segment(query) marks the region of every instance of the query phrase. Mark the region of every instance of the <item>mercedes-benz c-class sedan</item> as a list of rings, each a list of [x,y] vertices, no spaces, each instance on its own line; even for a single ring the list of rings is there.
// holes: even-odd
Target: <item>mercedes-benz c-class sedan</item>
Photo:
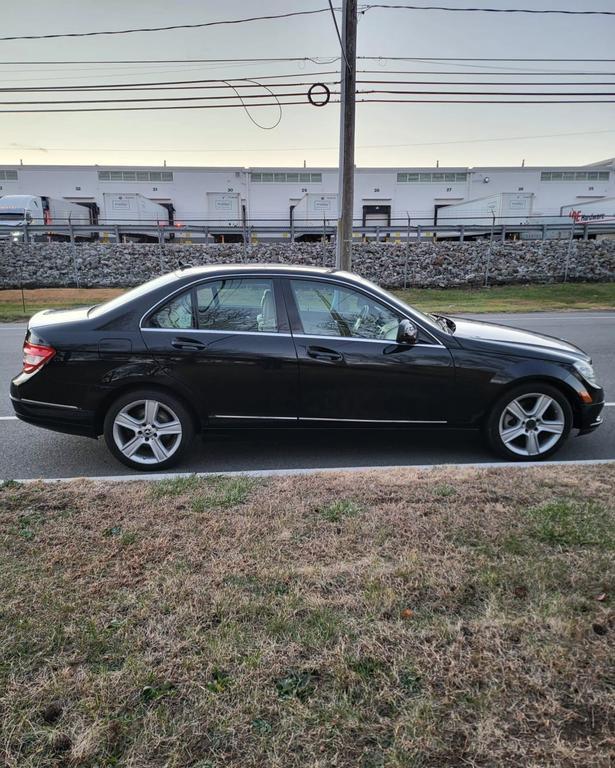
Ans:
[[[493,451],[508,460],[533,460],[551,457],[564,443],[573,429],[584,435],[600,426],[604,397],[587,354],[566,341],[499,325],[421,313],[368,281],[345,272],[292,266],[243,264],[190,268],[159,277],[106,303],[83,309],[41,311],[30,319],[25,338],[22,372],[11,382],[11,396],[16,415],[25,422],[61,432],[104,438],[112,454],[126,465],[139,470],[159,470],[174,465],[184,457],[196,433],[209,429],[262,427],[403,428],[480,428]]]

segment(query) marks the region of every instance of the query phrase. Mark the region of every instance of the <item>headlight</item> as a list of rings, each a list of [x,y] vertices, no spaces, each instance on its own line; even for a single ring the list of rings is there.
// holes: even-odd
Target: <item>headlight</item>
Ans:
[[[595,372],[591,364],[585,361],[578,361],[574,363],[575,369],[586,382],[595,387],[598,387]]]

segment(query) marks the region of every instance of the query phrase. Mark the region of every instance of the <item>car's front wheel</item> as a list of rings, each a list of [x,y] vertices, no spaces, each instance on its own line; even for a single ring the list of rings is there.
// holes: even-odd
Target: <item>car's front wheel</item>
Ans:
[[[487,420],[486,431],[488,441],[493,450],[501,456],[510,460],[522,461],[543,460],[554,454],[566,440],[572,427],[573,415],[570,403],[560,391],[547,384],[534,383],[520,386],[510,391],[495,404]]]
[[[108,448],[117,459],[131,468],[148,471],[165,469],[176,464],[184,455],[194,436],[194,425],[190,414],[180,400],[167,393],[144,389],[127,393],[116,400],[108,410],[104,423],[104,435]]]

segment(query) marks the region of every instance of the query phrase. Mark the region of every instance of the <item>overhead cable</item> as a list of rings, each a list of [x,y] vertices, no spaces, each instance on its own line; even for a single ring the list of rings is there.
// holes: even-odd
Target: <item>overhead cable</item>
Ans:
[[[461,7],[439,6],[435,5],[425,6],[402,4],[404,5],[380,4],[370,4],[359,7],[361,11],[364,12],[374,9],[399,10],[426,11],[461,12],[495,13],[502,14],[524,14],[547,15],[597,16],[615,16],[615,11],[591,10],[549,9],[507,8],[479,7]]]
[[[38,35],[5,36],[0,38],[0,42],[9,41],[68,38],[120,35],[180,30],[185,29],[196,29],[227,25],[234,25],[259,21],[273,20],[313,15],[324,13],[329,13],[329,7],[317,9],[294,11],[278,14],[272,14],[235,19],[187,24],[180,24],[157,27],[147,27],[113,30],[66,33],[54,33]]]
[[[245,77],[221,79],[217,78],[185,80],[157,81],[130,83],[83,84],[67,86],[36,86],[0,88],[0,92],[35,92],[76,91],[137,89],[143,87],[189,86],[194,85],[224,83],[230,81],[236,84],[241,83],[248,83],[261,82],[265,80],[284,79],[298,76],[298,72],[289,74],[267,75],[251,78]],[[338,71],[332,70],[327,72],[301,73],[302,77],[321,77],[325,75],[338,75]]]

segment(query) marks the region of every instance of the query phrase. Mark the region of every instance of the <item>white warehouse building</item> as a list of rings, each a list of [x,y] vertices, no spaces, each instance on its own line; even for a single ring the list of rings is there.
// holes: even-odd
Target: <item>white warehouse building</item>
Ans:
[[[273,168],[203,167],[3,165],[0,169],[0,195],[35,195],[61,198],[87,205],[91,210],[92,223],[97,223],[105,194],[139,194],[166,207],[173,223],[207,225],[214,234],[216,226],[271,225],[289,225],[296,205],[304,208],[307,199],[312,207],[302,213],[303,219],[312,219],[315,226],[324,219],[331,225],[337,217],[338,172],[336,168]],[[403,229],[410,217],[412,224],[434,225],[440,207],[475,200],[499,193],[524,193],[531,196],[532,217],[557,217],[570,207],[615,196],[615,158],[589,165],[574,167],[500,167],[356,168],[354,218],[357,225],[393,226]]]

